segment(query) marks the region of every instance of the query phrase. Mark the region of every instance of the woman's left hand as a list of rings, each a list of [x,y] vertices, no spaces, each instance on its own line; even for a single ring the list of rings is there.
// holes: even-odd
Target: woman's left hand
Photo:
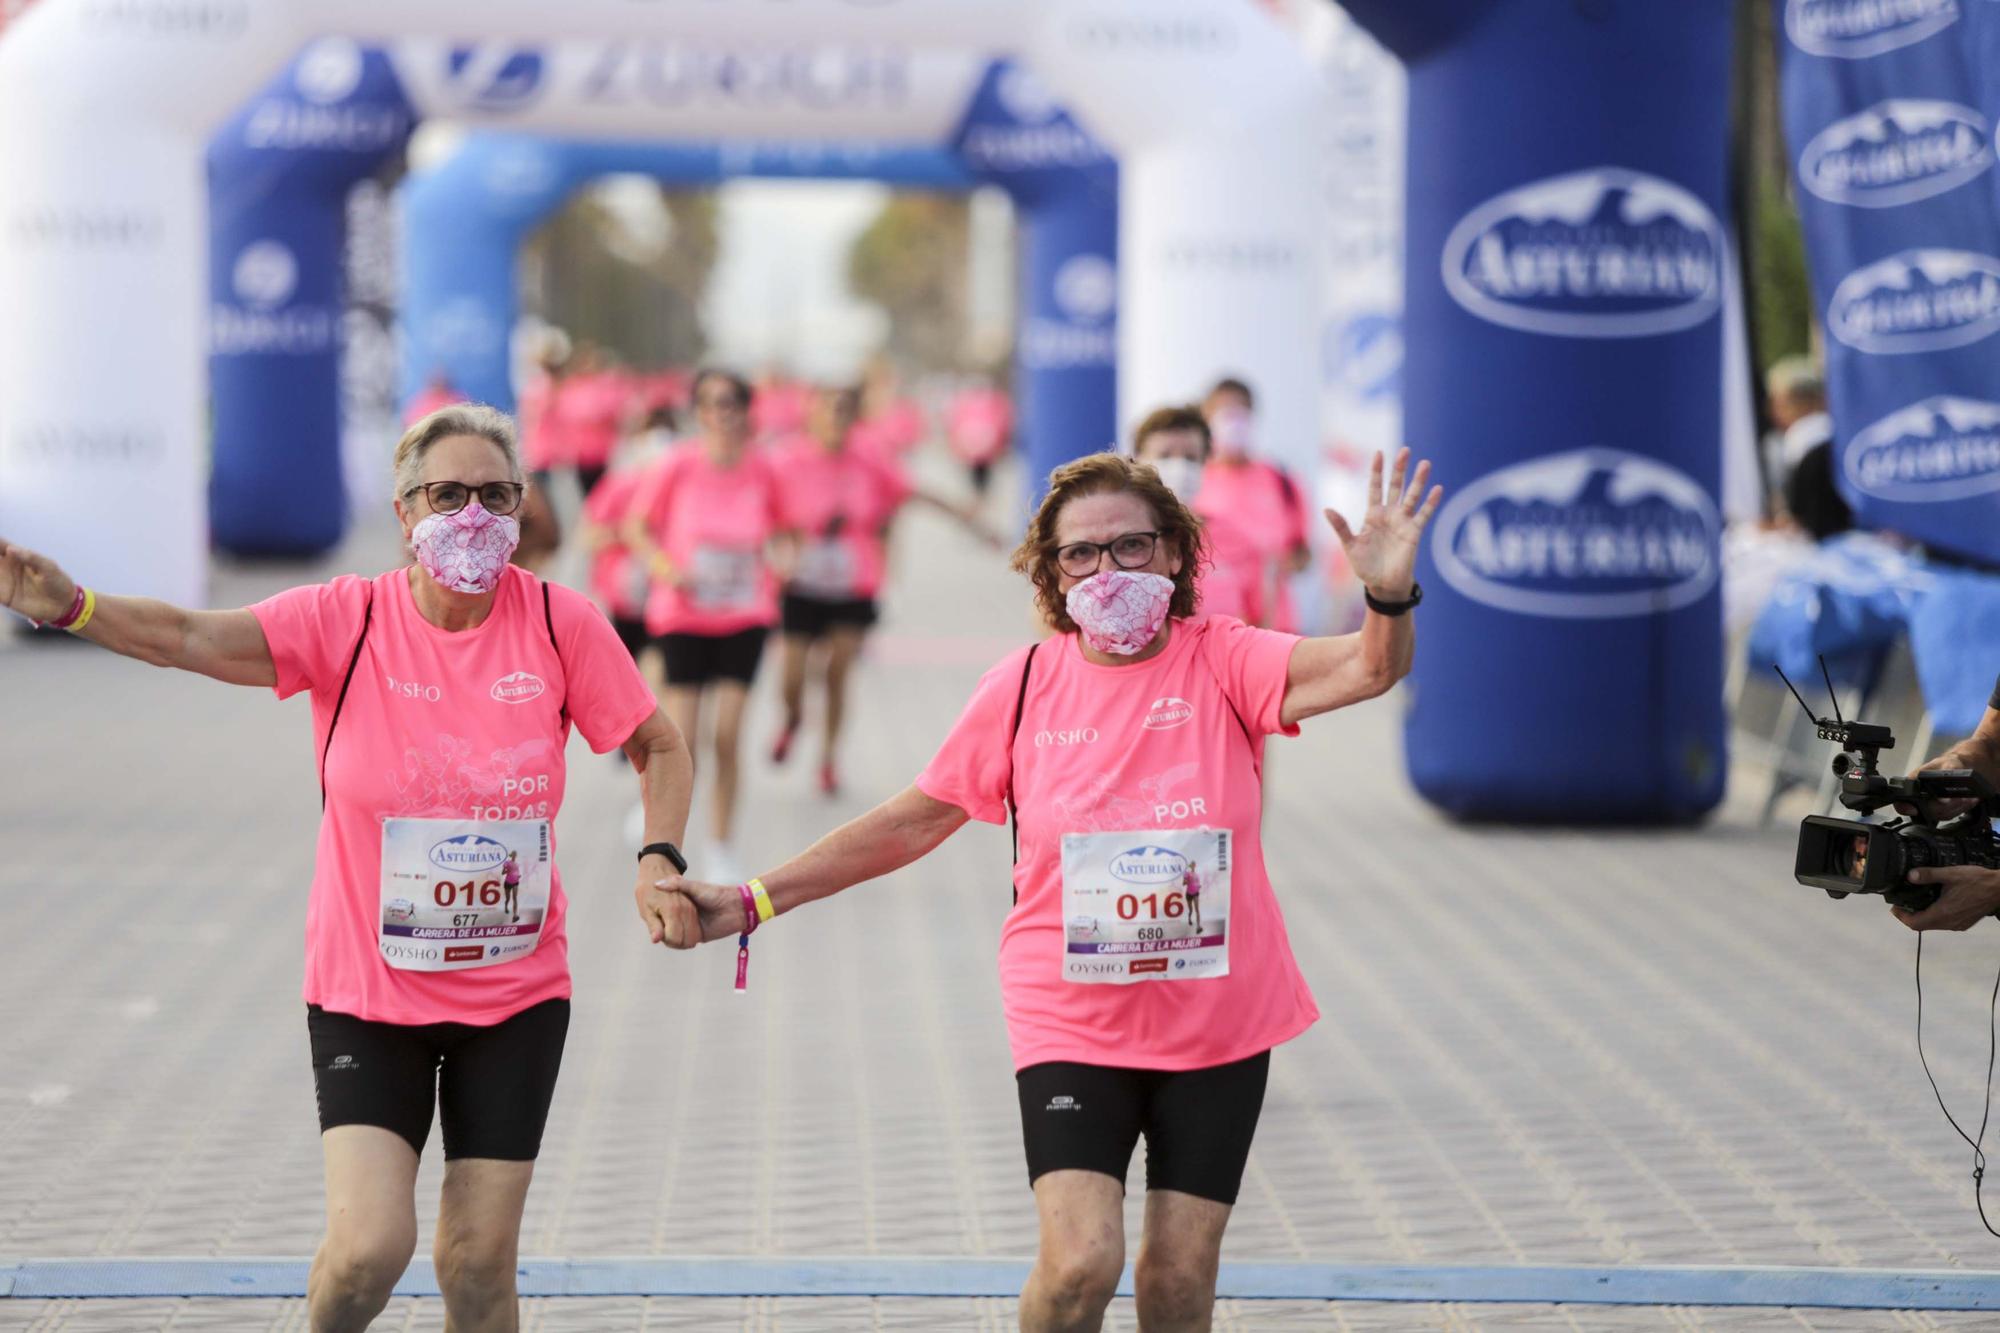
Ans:
[[[653,881],[643,869],[635,894],[639,912],[648,929],[652,942],[674,949],[689,949],[702,942],[701,924],[694,903],[685,895],[663,886],[670,881]]]
[[[1340,514],[1329,508],[1323,512],[1345,550],[1350,568],[1366,589],[1386,598],[1405,598],[1412,587],[1420,535],[1442,499],[1443,486],[1432,486],[1426,496],[1424,489],[1431,471],[1428,459],[1419,462],[1405,489],[1410,449],[1398,450],[1389,486],[1383,487],[1384,455],[1379,451],[1374,454],[1369,477],[1367,507],[1361,531],[1353,532]]]

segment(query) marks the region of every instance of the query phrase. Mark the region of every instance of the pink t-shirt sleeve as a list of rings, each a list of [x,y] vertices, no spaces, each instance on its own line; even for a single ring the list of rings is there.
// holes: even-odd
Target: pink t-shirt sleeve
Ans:
[[[972,697],[932,760],[915,781],[918,789],[937,800],[956,806],[972,818],[995,825],[1007,821],[1006,798],[1011,772],[1011,738],[1024,661],[1029,650],[1024,648],[1010,655],[983,676]]]
[[[595,753],[605,753],[623,744],[657,708],[656,698],[602,611],[574,590],[550,584],[551,611],[565,674],[565,705],[570,718]]]
[[[1285,725],[1281,721],[1282,704],[1287,688],[1290,657],[1301,636],[1253,627],[1232,617],[1214,616],[1207,619],[1204,648],[1223,689],[1255,737],[1273,734],[1298,735],[1298,724]]]
[[[903,468],[895,460],[884,458],[871,459],[876,474],[879,497],[884,510],[885,521],[895,513],[913,493],[913,488]]]
[[[364,609],[370,597],[369,581],[347,574],[325,583],[291,588],[248,607],[262,628],[276,671],[275,694],[282,700],[305,690],[338,690],[362,627]]]

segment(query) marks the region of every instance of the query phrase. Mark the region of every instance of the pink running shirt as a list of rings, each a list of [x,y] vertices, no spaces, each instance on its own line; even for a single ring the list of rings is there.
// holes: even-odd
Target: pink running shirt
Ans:
[[[648,471],[643,465],[612,470],[602,477],[587,497],[582,511],[585,519],[608,534],[608,539],[591,554],[588,581],[593,595],[610,616],[626,620],[638,620],[644,615],[645,585],[631,553],[617,535],[634,506]]]
[[[423,619],[410,594],[410,569],[293,588],[252,606],[272,653],[280,699],[311,690],[315,761],[327,745],[327,729],[372,596],[367,634],[326,759],[326,796],[306,917],[305,1001],[364,1019],[412,1026],[447,1021],[489,1026],[540,1002],[570,995],[562,881],[553,873],[548,912],[537,949],[516,961],[446,973],[392,969],[378,953],[382,823],[387,818],[555,819],[565,792],[563,707],[595,752],[622,745],[656,708],[655,698],[604,617],[570,588],[549,588],[560,660],[545,627],[540,579],[509,565],[488,618],[471,631],[447,632]]]
[[[772,455],[785,526],[798,533],[801,545],[798,578],[791,591],[819,600],[872,599],[878,595],[885,575],[884,531],[912,491],[899,466],[888,457],[847,447],[831,453],[810,437],[799,437],[776,449]],[[827,530],[837,524],[837,534],[829,536]]]
[[[995,389],[968,389],[953,397],[948,413],[947,437],[954,454],[965,464],[990,463],[1005,452],[1013,425],[1012,403],[1005,393]]]
[[[651,469],[634,502],[654,540],[680,574],[681,584],[654,583],[646,607],[647,628],[651,634],[676,633],[718,637],[776,623],[778,589],[765,552],[770,540],[784,529],[777,479],[767,454],[752,447],[727,469],[712,461],[703,443],[697,438],[673,446]]]
[[[1291,631],[1297,624],[1287,574],[1276,575],[1276,605],[1266,605],[1273,576],[1269,567],[1308,541],[1304,506],[1296,486],[1274,465],[1255,459],[1238,464],[1208,463],[1192,509],[1210,523],[1214,566],[1206,578],[1229,581],[1248,601],[1246,621],[1263,621],[1275,629]],[[1221,611],[1220,604],[1206,609]]]
[[[1001,986],[1016,1070],[1049,1061],[1170,1070],[1210,1067],[1252,1056],[1300,1034],[1319,1014],[1294,959],[1262,855],[1261,738],[1297,732],[1279,721],[1294,636],[1251,628],[1231,619],[1199,616],[1172,622],[1170,645],[1155,658],[1131,666],[1099,666],[1083,658],[1075,633],[1049,639],[1035,653],[1025,706],[1011,754],[1020,830],[1019,897],[1003,928],[1000,949]],[[1207,827],[1233,831],[1229,972],[1222,977],[1119,985],[1074,983],[1063,979],[1062,841],[1064,834]],[[987,823],[1005,823],[1014,715],[1026,648],[991,669],[917,785],[925,793]]]
[[[546,471],[571,465],[576,461],[570,435],[571,381],[537,373],[521,390],[518,402],[522,465],[531,471]]]

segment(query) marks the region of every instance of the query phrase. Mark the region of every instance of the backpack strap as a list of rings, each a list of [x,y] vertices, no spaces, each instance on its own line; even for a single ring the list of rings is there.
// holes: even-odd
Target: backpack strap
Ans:
[[[1023,718],[1030,674],[1035,654],[1040,645],[1038,641],[1030,649],[1025,659],[1017,696],[1016,708],[1010,733],[1009,753],[1010,761],[1006,794],[1014,861],[1018,865],[1019,853],[1018,812],[1015,796],[1013,752]],[[1018,902],[1018,886],[1014,887],[1014,900]]]
[[[541,584],[546,630],[558,663],[563,669],[563,700],[559,707],[559,716],[562,724],[566,729],[571,722],[567,709],[567,669],[554,631],[551,604],[550,585],[545,579]]]
[[[323,811],[327,802],[326,781],[326,765],[334,732],[341,715],[344,705],[372,619],[372,601],[373,585],[371,581],[364,607],[364,617],[331,718],[319,765],[319,771]]]

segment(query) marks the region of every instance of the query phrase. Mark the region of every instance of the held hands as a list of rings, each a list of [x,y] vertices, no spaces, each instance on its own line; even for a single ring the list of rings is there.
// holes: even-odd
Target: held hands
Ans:
[[[642,884],[642,916],[647,915],[643,894],[650,893],[657,899],[673,899],[677,921],[685,924],[675,933],[664,937],[658,927],[653,930],[653,941],[678,949],[691,949],[700,944],[741,934],[744,923],[742,895],[738,887],[703,883],[675,874]]]
[[[1342,515],[1329,508],[1323,512],[1346,552],[1349,565],[1364,587],[1387,600],[1406,598],[1413,583],[1419,538],[1444,495],[1441,485],[1424,490],[1430,474],[1429,460],[1419,462],[1406,490],[1404,485],[1411,451],[1406,447],[1397,452],[1389,485],[1383,486],[1384,455],[1379,451],[1374,454],[1369,476],[1366,511],[1360,532],[1351,530]]]
[[[1936,884],[1942,887],[1941,895],[1933,905],[1921,912],[1911,912],[1902,908],[1892,908],[1895,916],[1912,930],[1966,930],[2000,909],[2000,871],[1974,866],[1946,866],[1913,869],[1907,875],[1908,882],[1915,884]]]
[[[679,882],[677,877],[658,881],[651,879],[652,870],[642,866],[635,896],[640,916],[646,925],[652,942],[674,949],[688,949],[701,941],[701,926],[693,902],[685,895],[666,886]]]
[[[53,620],[63,615],[69,608],[75,595],[76,584],[55,562],[23,547],[0,540],[0,605],[36,622]]]

